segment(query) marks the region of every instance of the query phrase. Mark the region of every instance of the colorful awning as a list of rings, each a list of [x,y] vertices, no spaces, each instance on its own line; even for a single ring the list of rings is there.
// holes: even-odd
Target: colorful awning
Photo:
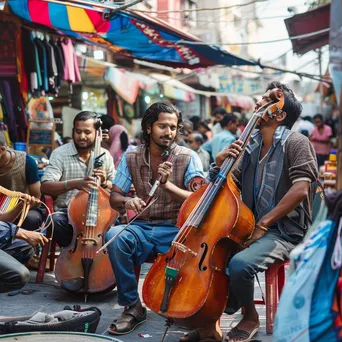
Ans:
[[[195,45],[190,43],[198,41],[195,37],[175,29],[163,21],[132,12],[123,11],[106,14],[111,18],[106,20],[101,12],[89,6],[82,8],[40,0],[8,0],[9,7],[12,13],[30,22],[40,24],[59,31],[63,34],[91,43],[98,45],[115,53],[131,58],[139,59],[174,67],[192,68],[206,67],[216,65],[254,65],[258,63],[240,58],[212,45]],[[190,42],[189,43],[180,43],[181,40]]]
[[[290,37],[307,34],[320,31],[326,29],[330,28],[330,3],[319,7],[315,9],[304,13],[298,14],[290,18],[284,20],[289,36]],[[303,54],[314,49],[319,48],[325,45],[329,44],[329,32],[324,32],[319,34],[305,38],[292,40],[293,51],[294,53]]]

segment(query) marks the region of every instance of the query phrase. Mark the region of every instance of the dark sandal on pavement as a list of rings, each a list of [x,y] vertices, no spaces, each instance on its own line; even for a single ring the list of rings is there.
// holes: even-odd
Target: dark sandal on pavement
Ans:
[[[218,339],[213,336],[204,337],[201,339],[199,330],[197,329],[193,331],[184,335],[184,337],[189,338],[185,341],[180,340],[182,341],[180,342],[221,342],[222,340],[223,339],[219,337],[219,339]]]
[[[131,332],[139,325],[146,321],[147,316],[147,312],[146,308],[143,308],[144,312],[144,314],[140,316],[135,308],[130,308],[126,310],[125,310],[118,319],[113,322],[107,330],[109,334],[116,335],[122,335],[127,334]]]
[[[235,327],[229,332],[228,331],[227,337],[229,338],[228,342],[232,340],[235,342],[236,341],[241,342],[245,342],[250,341],[253,337],[258,331],[259,330],[259,326],[258,326],[250,333],[244,330],[241,330]]]

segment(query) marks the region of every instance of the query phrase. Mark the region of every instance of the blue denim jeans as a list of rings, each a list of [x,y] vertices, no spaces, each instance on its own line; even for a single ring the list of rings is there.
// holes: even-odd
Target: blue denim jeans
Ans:
[[[110,259],[116,279],[118,294],[118,303],[122,306],[129,306],[133,305],[139,300],[138,287],[134,270],[134,265],[141,265],[149,258],[155,256],[159,253],[166,253],[170,248],[172,241],[179,230],[173,223],[161,223],[135,222],[124,231],[107,247]],[[117,232],[123,228],[123,225],[110,227],[106,235],[106,241],[113,237]]]

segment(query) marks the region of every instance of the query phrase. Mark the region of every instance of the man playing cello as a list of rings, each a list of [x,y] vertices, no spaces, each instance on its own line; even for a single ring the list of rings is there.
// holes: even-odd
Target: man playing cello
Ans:
[[[70,200],[80,191],[88,191],[93,187],[99,186],[95,181],[93,176],[99,177],[102,187],[109,190],[114,176],[114,163],[109,151],[102,149],[105,154],[103,158],[104,163],[102,167],[94,169],[91,161],[94,154],[94,149],[97,131],[100,127],[100,122],[94,112],[83,111],[77,114],[73,122],[73,140],[70,142],[54,150],[51,155],[49,164],[46,168],[43,175],[41,189],[42,193],[51,196],[56,197],[55,209],[62,213],[53,216],[55,228],[54,236],[60,247],[68,247],[72,241],[73,229],[68,221],[67,210]]]
[[[255,216],[256,225],[252,235],[245,245],[245,249],[233,256],[228,265],[228,271],[230,279],[230,289],[226,312],[235,313],[239,308],[244,307],[244,314],[242,319],[227,335],[225,340],[232,342],[250,341],[259,328],[259,317],[254,304],[254,276],[259,272],[266,271],[274,262],[288,259],[290,251],[301,241],[311,220],[311,204],[312,200],[311,183],[315,181],[318,175],[316,158],[314,150],[308,139],[302,134],[289,131],[303,109],[290,88],[278,82],[272,82],[268,87],[265,93],[257,103],[256,110],[270,102],[270,91],[276,88],[284,94],[285,102],[283,109],[277,115],[266,122],[262,119],[258,129],[253,133],[247,146],[232,172],[234,180],[241,190],[243,202],[248,206]],[[202,327],[184,336],[180,341],[221,341],[222,333],[217,323],[216,328],[212,326]],[[209,179],[213,181],[218,174],[221,166],[226,158],[238,156],[242,150],[242,141],[236,141],[227,148],[219,153],[216,158],[216,166],[213,165],[209,172]],[[250,180],[254,180],[252,187]]]
[[[152,186],[160,175],[160,185],[156,193],[157,200],[141,214],[137,220],[119,235],[108,247],[109,255],[117,282],[119,304],[127,308],[115,322],[107,329],[110,334],[120,335],[129,333],[138,325],[146,320],[146,311],[139,298],[136,277],[134,273],[134,265],[142,265],[147,259],[160,253],[165,253],[170,247],[172,241],[178,231],[176,224],[179,208],[186,198],[194,191],[205,183],[201,161],[195,152],[187,148],[179,146],[175,142],[182,124],[182,116],[176,107],[169,103],[158,102],[150,106],[145,113],[142,120],[142,137],[144,145],[139,146],[135,149],[127,152],[123,157],[117,171],[113,184],[111,199],[111,205],[115,210],[124,209],[134,210],[136,214],[140,214],[146,205],[145,201],[151,190]],[[123,226],[111,227],[106,236],[107,241],[112,238]],[[126,197],[133,183],[138,197]],[[165,150],[169,151],[170,156],[168,161],[163,160],[162,155]]]

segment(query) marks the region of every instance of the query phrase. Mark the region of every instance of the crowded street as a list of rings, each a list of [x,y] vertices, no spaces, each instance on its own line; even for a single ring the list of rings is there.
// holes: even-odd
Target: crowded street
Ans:
[[[338,0],[108,0],[0,0],[0,341],[41,342],[57,341],[170,342],[327,342],[342,341],[342,2]]]

